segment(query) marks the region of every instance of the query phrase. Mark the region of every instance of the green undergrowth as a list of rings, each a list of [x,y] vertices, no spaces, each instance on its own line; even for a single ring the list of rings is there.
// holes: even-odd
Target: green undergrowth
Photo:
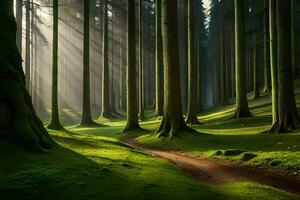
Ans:
[[[193,126],[199,133],[192,134],[188,133],[182,133],[177,137],[171,138],[160,138],[156,135],[150,134],[143,135],[137,138],[138,141],[147,145],[170,150],[178,150],[196,155],[217,159],[232,159],[240,161],[244,164],[260,167],[270,167],[285,171],[294,175],[300,176],[300,131],[298,130],[290,134],[270,135],[266,133],[270,129],[272,121],[271,116],[271,100],[270,95],[266,95],[254,100],[249,98],[249,104],[254,117],[237,120],[231,119],[234,109],[234,104],[220,106],[213,110],[204,112],[200,114],[199,119],[203,124],[199,126]],[[243,151],[236,155],[229,155],[225,153],[229,150]],[[298,107],[300,107],[300,96],[297,88],[296,97]],[[152,129],[157,129],[158,124],[153,124]],[[300,84],[297,80],[296,86]]]
[[[1,159],[0,166],[0,200],[51,200],[55,199],[60,200],[98,200],[102,199],[109,200],[122,199],[126,200],[155,199],[176,199],[180,200],[185,199],[218,199],[222,200],[235,199],[297,199],[297,196],[269,187],[262,186],[251,183],[234,183],[216,186],[202,184],[188,176],[174,165],[140,151],[136,150],[120,141],[117,137],[97,136],[97,132],[88,134],[80,132],[88,131],[78,128],[78,131],[54,132],[49,132],[59,145],[56,149],[42,153],[32,154],[19,147],[12,144],[0,145],[1,149],[0,154]]]

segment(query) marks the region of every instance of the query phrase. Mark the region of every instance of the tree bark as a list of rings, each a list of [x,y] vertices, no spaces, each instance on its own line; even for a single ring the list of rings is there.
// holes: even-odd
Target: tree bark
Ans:
[[[108,50],[108,0],[104,0],[103,28],[103,38],[102,57],[102,68],[103,66],[102,73],[102,112],[101,117],[107,118],[111,118],[112,117],[112,113],[111,113],[109,100],[110,92],[109,77],[110,77],[109,73]]]
[[[51,116],[51,120],[48,126],[48,128],[57,130],[63,128],[61,124],[59,119],[58,102],[58,0],[53,0],[53,42],[52,69],[52,99]]]
[[[145,106],[145,96],[144,69],[144,54],[143,47],[144,49],[143,42],[143,0],[139,0],[139,119],[144,120],[145,118],[144,108]]]
[[[179,56],[180,66],[181,91],[182,105],[183,111],[185,114],[187,110],[188,92],[188,24],[187,26],[188,18],[188,1],[186,0],[179,0],[179,9],[180,13],[179,18],[179,25],[180,23],[179,30],[179,51],[180,58]]]
[[[276,0],[270,0],[269,3],[270,15],[269,20],[270,20],[269,24],[270,28],[270,51],[271,71],[272,91],[272,114],[273,124],[275,124],[278,120],[278,73],[277,52],[277,34],[276,13]]]
[[[195,34],[195,23],[194,4],[194,0],[188,0],[188,80],[188,109],[186,122],[189,124],[199,124],[199,121],[197,117],[197,90],[196,92],[197,86],[197,69],[195,63],[195,43],[194,38]]]
[[[247,97],[246,74],[245,51],[245,7],[245,1],[243,0],[235,0],[235,41],[236,49],[235,47],[236,75],[236,106],[234,116],[234,118],[244,118],[252,116],[249,110]]]
[[[271,84],[270,65],[270,52],[269,47],[270,49],[269,42],[269,14],[268,16],[269,11],[268,6],[268,1],[270,0],[263,0],[264,10],[264,15],[263,13],[264,21],[264,32],[263,36],[264,48],[264,91],[262,92],[267,93],[271,91]]]
[[[23,38],[22,34],[23,30],[22,31],[23,27],[22,23],[23,21],[23,0],[16,0],[16,14],[17,30],[17,34],[16,36],[17,40],[16,38],[17,45],[20,55],[22,55],[22,38]]]
[[[91,116],[90,94],[90,42],[90,2],[89,0],[85,0],[84,3],[84,34],[83,55],[83,95],[82,114],[81,125],[84,126],[93,125],[94,123]]]
[[[138,120],[138,107],[137,96],[136,73],[136,25],[135,12],[136,8],[135,1],[129,0],[128,1],[128,14],[127,19],[128,33],[127,40],[128,44],[127,67],[126,77],[127,85],[127,124],[123,132],[127,132],[135,130],[140,128]]]
[[[31,98],[25,87],[25,77],[21,67],[22,60],[17,48],[16,41],[16,24],[13,13],[13,1],[9,0],[2,0],[0,3],[0,27],[3,29],[0,33],[0,40],[1,44],[0,51],[0,66],[1,64],[0,73],[0,123],[1,135],[0,139],[4,142],[11,140],[33,151],[39,151],[43,149],[48,149],[54,146],[54,143],[43,126],[42,123],[36,114],[32,105]]]
[[[31,60],[30,42],[31,44],[30,37],[31,28],[30,23],[30,4],[31,6],[30,0],[26,0],[25,4],[26,12],[26,29],[25,36],[26,40],[25,45],[25,67],[26,83],[26,87],[29,92],[30,90],[30,84],[31,77],[30,66]]]
[[[277,56],[278,60],[278,115],[278,121],[274,123],[270,133],[285,133],[290,132],[294,130],[299,121],[295,99],[294,90],[293,76],[292,69],[292,62],[291,31],[291,17],[286,17],[291,15],[291,1],[281,0],[276,0],[277,28],[278,37],[277,38],[278,52]]]
[[[163,74],[163,67],[164,69],[163,62],[163,51],[162,40],[162,36],[161,9],[161,0],[156,0],[156,102],[156,106],[155,113],[156,117],[163,116],[163,106],[164,94],[163,89],[164,85]]]
[[[164,116],[162,121],[160,127],[157,132],[159,136],[166,137],[171,137],[179,133],[179,131],[189,131],[194,132],[194,130],[188,127],[183,119],[182,110],[180,88],[180,68],[179,57],[178,42],[177,1],[171,0],[162,0],[162,25],[163,41],[164,63],[164,78],[165,82],[164,87],[165,94],[164,111]]]

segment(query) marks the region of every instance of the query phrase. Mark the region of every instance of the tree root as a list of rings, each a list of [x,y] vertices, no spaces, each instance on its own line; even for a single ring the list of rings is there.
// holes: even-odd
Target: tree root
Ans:
[[[196,130],[191,128],[187,126],[183,119],[183,117],[178,124],[171,125],[171,124],[170,120],[166,117],[163,117],[163,119],[158,130],[156,132],[159,136],[160,137],[172,137],[177,135],[181,132],[187,131],[186,132],[196,133],[197,132]]]

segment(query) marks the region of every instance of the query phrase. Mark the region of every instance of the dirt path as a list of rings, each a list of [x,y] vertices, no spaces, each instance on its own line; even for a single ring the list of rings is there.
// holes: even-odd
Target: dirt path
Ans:
[[[124,140],[124,142],[130,145],[141,149],[163,159],[175,164],[186,172],[191,176],[196,179],[204,183],[213,184],[220,184],[230,182],[255,182],[264,185],[270,186],[290,192],[300,194],[300,180],[286,174],[272,173],[268,171],[255,169],[240,165],[228,162],[214,161],[204,158],[197,157],[185,154],[180,152],[172,151],[161,150],[147,147],[139,143],[132,137]]]

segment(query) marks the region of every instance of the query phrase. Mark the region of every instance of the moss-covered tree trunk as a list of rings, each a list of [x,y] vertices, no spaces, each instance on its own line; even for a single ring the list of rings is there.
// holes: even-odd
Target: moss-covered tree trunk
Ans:
[[[276,0],[276,5],[277,33],[278,33],[277,37],[278,53],[277,52],[278,63],[278,121],[274,123],[270,133],[284,133],[292,131],[296,126],[299,122],[296,105],[294,92],[294,88],[292,66],[292,58],[291,35],[291,1],[281,0]]]
[[[52,49],[53,53],[52,58],[52,99],[51,116],[51,120],[48,126],[48,128],[53,129],[62,129],[62,127],[59,119],[58,102],[58,0],[53,0],[53,45]]]
[[[145,118],[144,108],[145,104],[145,98],[144,100],[145,95],[144,70],[144,62],[143,39],[143,0],[139,0],[139,118],[142,120],[146,119]]]
[[[188,109],[186,122],[189,124],[199,124],[199,120],[197,118],[197,90],[196,92],[197,86],[197,67],[195,63],[195,43],[194,38],[195,34],[195,25],[194,0],[188,0]]]
[[[34,110],[29,93],[28,92],[25,87],[25,77],[21,66],[22,61],[16,45],[16,23],[14,19],[13,6],[13,1],[9,0],[0,0],[0,26],[2,30],[0,33],[0,44],[1,42],[0,51],[1,51],[0,56],[0,103],[0,139],[4,142],[11,140],[24,146],[29,149],[33,150],[50,149],[54,144]]]
[[[102,56],[102,112],[101,117],[107,118],[111,118],[112,114],[111,113],[109,99],[110,94],[109,83],[109,75],[108,48],[108,0],[104,0],[104,4],[103,23],[103,37]]]
[[[250,111],[249,110],[247,97],[246,74],[245,51],[245,41],[246,43],[245,34],[245,9],[246,9],[245,5],[246,5],[244,0],[235,0],[235,54],[236,76],[236,107],[235,109],[234,118],[241,118],[250,117],[251,115]]]
[[[275,124],[278,120],[278,72],[277,53],[277,39],[276,10],[276,0],[270,0],[269,3],[269,7],[270,11],[269,15],[271,16],[269,17],[270,23],[269,21],[270,29],[270,57],[271,71],[272,91],[272,112],[273,124]]]
[[[127,38],[128,42],[127,69],[126,73],[127,91],[127,124],[124,130],[124,132],[128,132],[140,128],[138,120],[138,105],[137,96],[136,73],[136,21],[135,12],[136,8],[135,1],[131,0],[128,0],[128,14],[127,18],[128,34]]]
[[[81,125],[84,126],[89,125],[93,125],[94,123],[91,116],[90,94],[90,2],[89,0],[85,0],[84,3],[84,26],[83,57],[83,97],[82,110],[82,114]]]
[[[165,80],[164,89],[165,93],[164,106],[164,116],[162,122],[158,131],[157,131],[159,135],[165,137],[170,136],[170,137],[176,134],[180,131],[195,131],[188,127],[183,119],[182,110],[180,88],[180,68],[179,57],[178,40],[177,7],[177,1],[171,0],[162,0],[162,25],[163,42],[164,64],[164,82]]]
[[[158,116],[163,116],[163,107],[164,93],[163,89],[164,85],[163,74],[163,56],[162,37],[162,32],[161,13],[161,0],[156,0],[155,4],[156,8],[156,97],[155,114],[158,118]]]

